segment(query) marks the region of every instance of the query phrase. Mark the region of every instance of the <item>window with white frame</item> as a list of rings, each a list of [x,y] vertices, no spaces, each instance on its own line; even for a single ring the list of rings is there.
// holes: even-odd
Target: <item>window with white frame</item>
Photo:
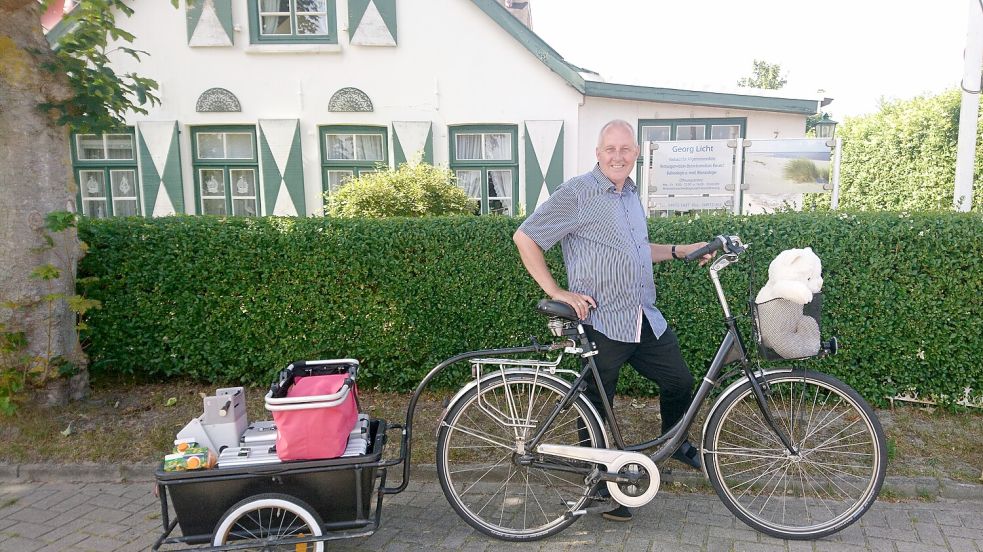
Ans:
[[[337,43],[336,0],[248,0],[250,16],[250,38],[253,43]]]
[[[97,218],[113,216],[137,216],[142,214],[138,187],[136,158],[135,137],[132,131],[101,134],[72,134],[72,146],[73,166],[78,185],[77,201],[79,212],[86,216]]]
[[[745,136],[746,118],[710,118],[706,119],[681,119],[639,120],[639,141],[708,140],[733,139]]]
[[[639,129],[638,138],[640,144],[646,141],[708,140],[717,140],[741,138],[745,136],[746,124],[746,118],[707,118],[699,119],[679,119],[639,120]],[[640,154],[637,164],[638,171],[640,171],[642,158]],[[640,179],[640,172],[635,173]]]
[[[192,131],[193,162],[196,200],[199,214],[243,216],[255,216],[260,215],[258,169],[255,127],[196,127]]]
[[[331,195],[350,180],[388,166],[387,127],[344,125],[320,126],[322,162],[322,190]]]
[[[458,184],[470,198],[476,200],[479,214],[515,215],[518,180],[517,127],[513,125],[463,125],[450,128],[450,167],[456,177]]]

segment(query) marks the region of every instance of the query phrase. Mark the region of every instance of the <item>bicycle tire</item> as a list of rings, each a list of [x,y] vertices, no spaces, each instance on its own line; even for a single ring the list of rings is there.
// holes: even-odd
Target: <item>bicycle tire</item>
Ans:
[[[531,436],[539,422],[548,415],[569,388],[553,380],[529,373],[502,373],[467,392],[451,406],[438,431],[437,446],[437,474],[445,496],[458,515],[478,531],[498,539],[516,542],[538,540],[560,532],[578,519],[570,513],[582,509],[591,499],[587,497],[589,488],[583,475],[519,465],[515,462],[519,441]],[[554,421],[541,443],[603,447],[603,430],[584,397],[580,396]],[[525,427],[521,428],[505,426],[510,419]],[[587,463],[568,461],[569,466],[584,467]]]
[[[867,402],[853,389],[834,377],[817,372],[791,371],[765,375],[768,403],[776,423],[790,436],[798,454],[792,455],[766,423],[754,397],[750,382],[746,382],[721,400],[708,421],[703,443],[705,464],[711,485],[731,512],[749,526],[773,537],[794,540],[817,539],[838,532],[858,520],[871,506],[879,493],[886,471],[886,442],[881,424]]]
[[[307,536],[323,536],[321,519],[315,510],[303,501],[292,496],[278,493],[266,493],[244,499],[234,505],[224,514],[216,527],[212,542],[213,546],[254,544],[256,548],[244,548],[244,550],[269,551],[287,551],[324,552],[324,542],[277,545],[277,540]]]

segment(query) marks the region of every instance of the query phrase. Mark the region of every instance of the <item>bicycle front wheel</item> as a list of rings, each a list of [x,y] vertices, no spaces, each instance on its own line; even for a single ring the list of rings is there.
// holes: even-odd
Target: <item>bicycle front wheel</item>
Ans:
[[[445,495],[456,512],[472,527],[492,537],[512,541],[529,541],[544,538],[559,532],[575,521],[571,513],[584,507],[590,499],[584,473],[592,466],[585,463],[549,458],[549,463],[572,471],[522,465],[516,462],[520,449],[555,408],[569,388],[561,383],[534,374],[518,373],[501,373],[469,391],[452,405],[438,431],[436,462],[439,480]],[[582,395],[555,419],[545,434],[542,443],[595,447],[603,446],[602,428]]]
[[[884,479],[886,464],[886,446],[883,430],[872,409],[857,392],[836,378],[818,372],[792,371],[764,376],[767,403],[775,422],[791,439],[795,453],[789,451],[764,419],[748,381],[724,398],[709,419],[703,445],[707,473],[713,487],[726,506],[741,520],[752,527],[774,537],[799,540],[822,538],[843,529],[859,519],[874,502]]]

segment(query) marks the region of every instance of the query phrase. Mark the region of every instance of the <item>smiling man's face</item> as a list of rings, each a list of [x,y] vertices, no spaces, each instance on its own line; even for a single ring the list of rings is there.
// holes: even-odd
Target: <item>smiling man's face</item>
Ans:
[[[622,125],[615,124],[607,128],[601,136],[596,151],[596,156],[601,172],[620,189],[626,179],[635,168],[635,163],[639,153],[638,147],[631,130]]]

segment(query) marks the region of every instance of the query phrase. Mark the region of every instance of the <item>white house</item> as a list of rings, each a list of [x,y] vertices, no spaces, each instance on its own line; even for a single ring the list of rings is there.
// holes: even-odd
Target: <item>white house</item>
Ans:
[[[114,71],[136,73],[159,81],[161,104],[128,119],[128,133],[103,135],[73,135],[72,151],[81,211],[87,216],[196,214],[267,215],[321,215],[324,195],[354,175],[416,159],[451,167],[462,187],[481,202],[481,211],[514,214],[530,211],[564,180],[593,167],[597,132],[609,119],[620,118],[636,123],[641,140],[803,137],[806,117],[818,111],[819,100],[661,88],[611,83],[568,62],[511,13],[506,3],[528,22],[529,2],[483,0],[199,0],[176,9],[167,2],[134,2],[135,14],[120,23],[137,37],[133,47],[149,54],[139,63],[124,54],[114,56]],[[61,31],[56,27],[49,35],[54,40]]]

